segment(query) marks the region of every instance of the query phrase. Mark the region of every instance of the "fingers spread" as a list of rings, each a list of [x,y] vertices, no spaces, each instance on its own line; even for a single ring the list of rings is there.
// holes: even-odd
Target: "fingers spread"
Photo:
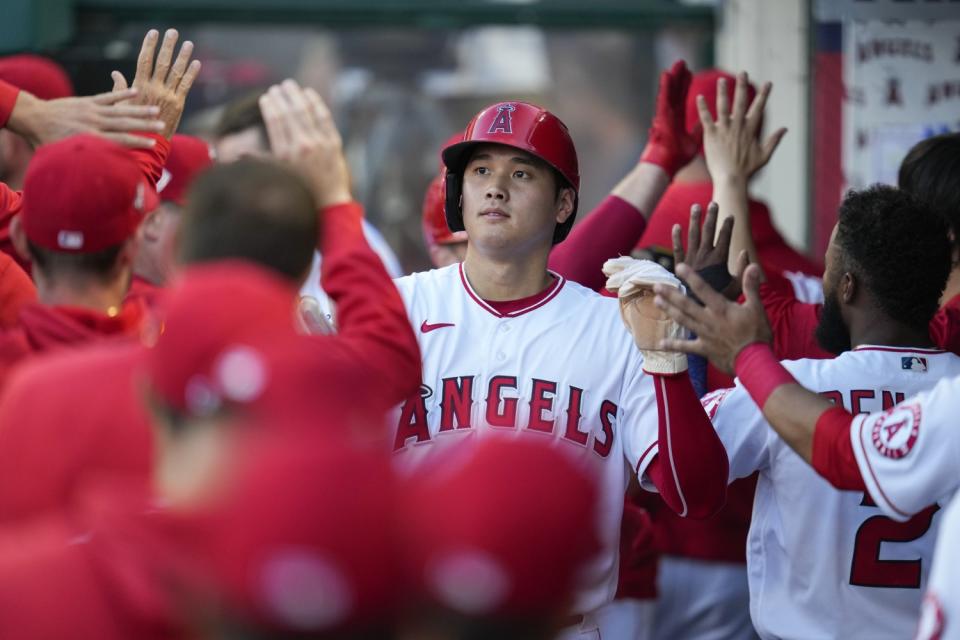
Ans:
[[[201,69],[201,64],[199,60],[193,60],[189,65],[186,71],[181,79],[177,88],[177,94],[185,99],[191,88]]]
[[[160,48],[153,71],[152,79],[156,82],[163,83],[166,81],[167,75],[170,69],[174,51],[178,37],[178,32],[174,29],[168,29],[165,33]]]
[[[671,234],[673,249],[674,264],[678,264],[684,262],[684,251],[682,241],[682,227],[678,224],[674,224],[671,230]]]
[[[690,218],[688,230],[687,251],[689,255],[694,256],[698,253],[700,244],[701,223],[700,225],[702,210],[699,204],[695,204],[691,206]]]
[[[717,92],[716,103],[717,117],[716,119],[718,123],[726,123],[729,118],[729,99],[727,91],[727,83],[725,78],[719,78],[717,81]]]
[[[732,118],[736,120],[742,120],[745,116],[747,109],[747,88],[748,78],[747,73],[741,71],[736,77],[734,93]]]
[[[188,40],[183,43],[170,71],[166,79],[166,86],[174,90],[178,88],[179,84],[187,69],[194,47],[193,43]]]
[[[157,42],[159,35],[158,31],[151,29],[146,34],[139,53],[137,62],[136,73],[133,84],[137,85],[147,81],[151,78],[153,67],[153,62],[155,54]]]
[[[703,236],[702,245],[703,251],[708,252],[713,249],[713,246],[716,232],[717,210],[716,206],[710,206],[708,208],[703,228]]]

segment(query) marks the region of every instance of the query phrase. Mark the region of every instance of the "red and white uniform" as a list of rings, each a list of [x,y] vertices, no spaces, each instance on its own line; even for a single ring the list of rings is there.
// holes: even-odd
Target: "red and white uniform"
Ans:
[[[837,491],[787,445],[767,423],[746,390],[738,384],[734,389],[713,392],[703,400],[730,458],[730,480],[760,472],[747,547],[752,619],[760,636],[771,638],[904,638],[914,632],[933,551],[937,526],[936,509],[919,505],[911,512],[923,511],[904,525],[888,520],[865,493]],[[821,393],[855,414],[889,408],[903,398],[932,388],[939,378],[960,374],[960,357],[937,350],[860,347],[831,360],[802,360],[783,363],[801,385]],[[953,465],[960,459],[954,452]]]
[[[492,435],[548,439],[587,465],[599,477],[602,487],[599,528],[604,551],[589,566],[574,605],[575,612],[588,613],[609,602],[616,592],[619,532],[628,477],[623,458],[642,476],[658,450],[657,402],[652,378],[642,371],[643,359],[622,323],[618,302],[558,276],[551,288],[531,300],[514,302],[512,311],[484,301],[472,289],[460,264],[414,275],[396,281],[418,339],[423,359],[423,384],[420,395],[409,400],[396,413],[395,462],[400,472],[409,471],[465,440]]]
[[[930,574],[927,593],[924,598],[922,611],[917,633],[917,640],[960,640],[960,574],[957,569],[960,565],[960,554],[956,543],[960,536],[960,500],[954,498],[941,517],[939,538],[935,550],[933,567]]]
[[[957,409],[960,402],[960,380],[955,372],[933,374],[940,382],[930,390],[905,401],[890,410],[855,417],[850,425],[850,436],[855,458],[865,485],[875,503],[892,519],[905,522],[934,502],[945,504],[960,486],[960,431],[956,423]]]

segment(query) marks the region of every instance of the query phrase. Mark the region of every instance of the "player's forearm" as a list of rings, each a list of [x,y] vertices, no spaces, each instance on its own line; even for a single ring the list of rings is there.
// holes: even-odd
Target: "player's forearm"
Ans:
[[[717,233],[719,233],[724,220],[732,217],[735,221],[728,258],[728,268],[732,274],[736,272],[737,262],[742,251],[746,250],[752,263],[758,262],[756,248],[752,235],[752,228],[749,210],[749,204],[746,178],[741,176],[719,176],[713,182],[713,193],[712,198],[718,205]]]
[[[338,321],[338,339],[355,352],[359,362],[367,363],[371,369],[374,385],[397,404],[415,392],[422,378],[420,352],[399,293],[386,271],[381,260],[369,246],[362,232],[362,208],[355,202],[326,207],[322,212],[322,255],[321,281],[324,289],[336,306]]]
[[[621,255],[628,255],[636,245],[646,228],[646,221],[642,213],[629,203],[617,196],[610,195],[588,214],[582,222],[576,225],[566,240],[553,248],[549,258],[549,268],[571,280],[596,291],[604,288],[605,278],[601,268],[606,260]]]
[[[696,395],[686,373],[669,376],[654,375],[658,413],[658,454],[647,470],[647,474],[657,487],[664,501],[679,515],[698,519],[710,517],[725,504],[729,470],[728,461],[724,447]]]
[[[622,199],[639,212],[646,219],[651,214],[670,183],[670,177],[661,166],[648,162],[640,162],[611,190],[610,194]]]

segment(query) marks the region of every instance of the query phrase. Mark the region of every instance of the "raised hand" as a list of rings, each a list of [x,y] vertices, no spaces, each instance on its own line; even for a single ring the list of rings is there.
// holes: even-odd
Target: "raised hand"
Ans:
[[[724,219],[718,234],[716,228],[719,207],[714,201],[708,205],[706,218],[701,228],[702,207],[695,203],[691,208],[687,239],[687,249],[685,253],[682,241],[682,229],[680,224],[673,225],[672,232],[673,255],[675,266],[683,263],[689,266],[715,289],[729,299],[736,299],[740,293],[740,276],[748,263],[747,251],[742,251],[738,257],[738,268],[732,275],[728,270],[728,263],[731,239],[734,226],[734,218],[730,217]]]
[[[123,104],[138,94],[134,88],[119,92],[113,92],[83,97],[72,97],[50,100],[42,100],[21,90],[7,126],[13,131],[21,135],[35,146],[52,142],[75,134],[92,133],[101,135],[123,145],[134,148],[153,147],[154,141],[141,135],[133,135],[134,131],[160,131],[164,124],[158,119],[159,109],[154,106]]]
[[[272,152],[277,158],[290,164],[304,177],[314,192],[318,207],[323,208],[351,201],[349,170],[343,153],[341,136],[334,123],[330,111],[315,90],[301,88],[295,81],[287,79],[282,84],[273,86],[260,99],[259,103],[264,119]]]
[[[147,33],[142,44],[132,85],[136,92],[131,101],[133,104],[154,106],[158,108],[159,119],[163,122],[162,135],[168,139],[175,133],[182,115],[186,98],[201,68],[199,60],[191,60],[194,44],[188,40],[183,43],[174,61],[173,55],[179,35],[176,29],[167,29],[158,54],[156,48],[159,32],[151,28]],[[119,71],[112,71],[115,92],[127,89],[127,81]]]
[[[737,75],[731,112],[725,78],[719,78],[716,103],[717,119],[713,121],[704,96],[697,96],[697,105],[703,132],[704,151],[709,171],[714,182],[734,178],[745,181],[766,164],[786,132],[785,128],[778,129],[763,142],[759,137],[765,106],[772,87],[772,83],[766,82],[751,104],[747,105],[747,91],[748,77],[744,71]]]
[[[654,118],[649,133],[649,140],[639,161],[659,165],[671,177],[694,158],[698,151],[699,131],[688,133],[685,124],[685,104],[692,77],[684,62],[680,59],[667,71],[661,73]]]
[[[772,342],[772,333],[759,294],[761,271],[757,265],[751,265],[744,270],[743,285],[745,301],[742,305],[728,300],[710,286],[687,265],[681,263],[677,268],[677,275],[682,278],[702,302],[703,307],[676,289],[668,286],[654,285],[655,305],[662,310],[674,321],[696,334],[695,340],[678,338],[662,340],[659,346],[663,350],[699,355],[708,359],[717,368],[730,374],[734,373],[734,364],[737,356],[744,347],[756,342]]]

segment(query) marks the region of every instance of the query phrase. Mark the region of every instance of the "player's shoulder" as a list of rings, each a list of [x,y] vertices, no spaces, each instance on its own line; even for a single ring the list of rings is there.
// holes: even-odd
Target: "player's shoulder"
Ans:
[[[454,264],[447,266],[413,273],[394,279],[395,284],[402,294],[411,294],[435,290],[441,290],[460,280],[460,264]]]
[[[938,349],[879,346],[868,345],[859,347],[845,352],[832,359],[803,359],[783,362],[784,367],[801,382],[810,381],[814,379],[836,379],[840,382],[850,382],[851,375],[869,375],[880,381],[901,375],[928,374],[933,377],[960,375],[960,356]]]
[[[578,304],[587,305],[602,311],[618,313],[619,307],[617,298],[603,295],[594,290],[569,279],[563,279],[563,286],[562,293],[567,304]]]

